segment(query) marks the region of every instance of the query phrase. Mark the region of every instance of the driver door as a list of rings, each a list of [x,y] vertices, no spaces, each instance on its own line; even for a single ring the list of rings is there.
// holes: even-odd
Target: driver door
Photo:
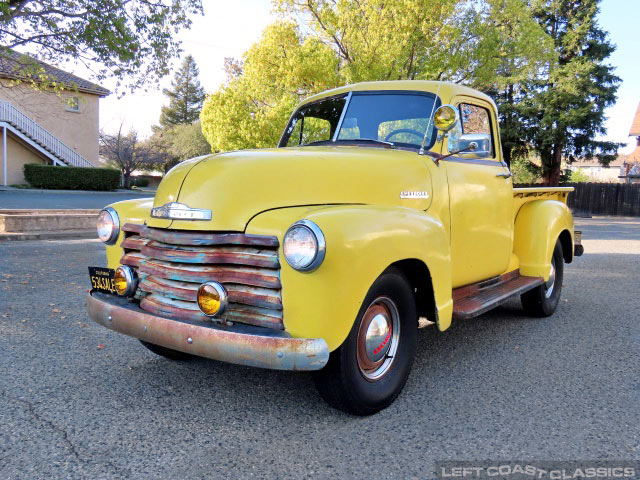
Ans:
[[[509,265],[513,243],[513,200],[512,183],[507,165],[502,160],[494,108],[486,102],[472,97],[460,96],[454,99],[453,105],[457,108],[460,117],[459,132],[451,131],[449,135],[472,133],[487,133],[491,135],[492,152],[488,158],[474,158],[470,155],[452,156],[441,161],[446,171],[449,188],[451,227],[452,280],[454,288],[484,280],[505,272]]]

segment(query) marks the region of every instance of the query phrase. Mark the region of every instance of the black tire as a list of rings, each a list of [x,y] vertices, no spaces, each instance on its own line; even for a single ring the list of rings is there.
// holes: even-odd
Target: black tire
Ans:
[[[417,338],[417,313],[413,290],[404,275],[398,269],[389,269],[376,280],[369,290],[347,339],[338,349],[331,353],[329,361],[325,368],[314,375],[315,383],[320,394],[325,401],[335,408],[356,415],[371,415],[389,406],[396,398],[404,387],[412,366],[415,354]],[[362,358],[371,361],[366,348],[358,353],[358,347],[367,336],[360,329],[364,319],[368,325],[373,324],[376,318],[385,318],[386,313],[390,315],[392,328],[387,331],[385,340],[372,352],[378,355],[381,347],[385,348],[378,367],[375,363],[367,364],[371,368],[368,372],[363,366]]]
[[[171,360],[175,360],[177,361],[190,359],[194,357],[193,355],[164,347],[154,344],[140,340],[139,340],[141,344],[153,353]]]
[[[547,317],[553,315],[558,305],[562,289],[564,265],[563,250],[559,239],[555,246],[552,259],[552,263],[555,271],[555,277],[552,284],[548,282],[533,289],[521,295],[521,300],[523,308],[528,315],[536,317]],[[552,289],[550,294],[548,292]]]

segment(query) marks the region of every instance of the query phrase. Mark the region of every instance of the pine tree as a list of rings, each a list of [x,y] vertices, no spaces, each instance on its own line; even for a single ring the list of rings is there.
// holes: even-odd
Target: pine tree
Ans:
[[[169,97],[169,105],[162,107],[160,119],[160,125],[165,128],[176,125],[183,124],[190,124],[198,120],[204,99],[206,95],[198,80],[199,71],[194,59],[191,55],[187,55],[183,62],[181,67],[176,73],[172,82],[172,89],[163,89],[163,94]]]
[[[528,141],[541,156],[543,181],[549,185],[557,185],[561,178],[561,163],[564,158],[569,163],[579,158],[596,158],[605,165],[615,158],[619,144],[612,142],[600,141],[595,138],[606,133],[604,109],[615,102],[620,79],[612,73],[612,67],[605,62],[616,48],[609,41],[606,32],[599,28],[596,18],[599,0],[544,0],[533,5],[533,16],[553,40],[558,57],[541,77],[529,83],[527,96],[524,100],[524,109],[527,120]]]

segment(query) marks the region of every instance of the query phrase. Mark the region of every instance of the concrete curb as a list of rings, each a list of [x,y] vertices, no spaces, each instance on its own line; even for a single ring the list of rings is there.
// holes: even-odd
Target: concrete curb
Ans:
[[[72,231],[76,232],[85,231],[91,231],[95,227],[99,212],[99,210],[92,209],[86,210],[32,209],[0,209],[0,234],[26,234],[48,232],[61,232]]]
[[[95,209],[72,210],[50,209],[0,209],[0,242],[7,241],[60,239],[76,239],[97,238],[97,233],[95,227],[99,211]]]

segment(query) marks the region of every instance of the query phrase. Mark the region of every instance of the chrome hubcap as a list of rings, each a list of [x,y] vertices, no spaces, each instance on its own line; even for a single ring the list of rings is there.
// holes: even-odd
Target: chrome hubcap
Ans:
[[[394,302],[389,297],[379,297],[369,306],[364,315],[358,331],[357,350],[357,359],[359,368],[364,377],[370,380],[377,380],[387,372],[393,361],[397,348],[400,329],[399,313]]]
[[[375,363],[381,360],[388,353],[390,346],[390,340],[392,332],[392,327],[390,323],[390,319],[385,315],[381,313],[373,317],[368,327],[365,337],[365,347],[367,356],[370,361]]]
[[[545,293],[545,297],[549,299],[552,295],[554,290],[555,282],[556,271],[555,268],[555,259],[552,259],[550,271],[549,278],[545,285],[546,290]]]

